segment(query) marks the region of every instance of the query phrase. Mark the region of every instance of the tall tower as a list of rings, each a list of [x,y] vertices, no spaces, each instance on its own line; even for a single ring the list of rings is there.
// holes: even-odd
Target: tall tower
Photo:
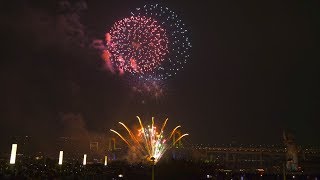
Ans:
[[[292,134],[284,131],[283,133],[283,137],[284,143],[286,147],[286,167],[288,171],[297,171],[298,169],[298,148],[294,140],[294,138]]]
[[[109,144],[108,149],[109,151],[113,151],[116,150],[116,139],[114,138],[109,138]]]

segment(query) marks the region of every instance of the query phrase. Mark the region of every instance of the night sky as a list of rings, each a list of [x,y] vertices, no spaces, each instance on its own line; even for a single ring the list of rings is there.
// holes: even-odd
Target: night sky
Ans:
[[[165,83],[166,94],[158,99],[134,93],[130,88],[131,84],[103,69],[103,61],[97,51],[87,46],[94,39],[103,39],[105,33],[115,21],[127,16],[132,9],[142,6],[151,1],[87,1],[85,10],[77,12],[72,22],[64,22],[63,18],[79,9],[76,1],[69,1],[73,9],[63,9],[57,2],[29,1],[7,1],[1,8],[1,49],[0,128],[1,138],[0,147],[9,146],[11,137],[28,135],[37,139],[39,145],[48,144],[57,137],[66,135],[68,131],[81,132],[86,131],[93,134],[110,135],[108,129],[116,127],[118,120],[132,124],[136,121],[135,115],[140,115],[146,122],[153,116],[160,122],[169,116],[169,126],[181,124],[183,131],[191,134],[188,138],[192,144],[227,144],[234,142],[241,144],[282,144],[282,130],[289,130],[295,135],[298,145],[320,145],[319,126],[320,77],[319,68],[320,51],[319,47],[320,18],[319,3],[310,1],[285,2],[271,1],[266,2],[224,1],[195,1],[191,2],[179,1],[159,1],[162,5],[166,6],[178,13],[190,30],[190,35],[193,47],[191,57],[183,70]],[[63,118],[66,113],[80,114],[82,118],[77,122],[68,122]],[[80,32],[74,33],[76,26]]]

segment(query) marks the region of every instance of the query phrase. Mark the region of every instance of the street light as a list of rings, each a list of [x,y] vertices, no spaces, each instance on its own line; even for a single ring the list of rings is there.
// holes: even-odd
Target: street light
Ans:
[[[104,162],[104,166],[107,166],[108,164],[108,156],[106,154]]]
[[[60,151],[59,154],[59,159],[58,164],[61,165],[62,165],[63,159],[63,151]]]
[[[15,164],[16,158],[17,144],[12,144],[11,154],[10,159],[10,164]]]
[[[86,165],[87,154],[84,154],[83,161],[83,165]]]
[[[153,157],[150,158],[152,162],[152,180],[154,180],[154,170],[155,162],[155,158]]]

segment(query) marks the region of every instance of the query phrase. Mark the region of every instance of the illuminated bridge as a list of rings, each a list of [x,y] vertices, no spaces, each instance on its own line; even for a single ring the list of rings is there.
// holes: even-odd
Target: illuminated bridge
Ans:
[[[286,148],[282,147],[273,147],[275,146],[267,147],[212,147],[194,146],[189,148],[193,153],[193,158],[203,162],[212,163],[219,165],[222,167],[230,169],[267,169],[271,171],[281,171],[283,165],[286,161]],[[312,148],[299,148],[299,153],[300,165],[302,169],[309,166],[314,166],[314,164],[319,164],[320,160],[320,149]]]

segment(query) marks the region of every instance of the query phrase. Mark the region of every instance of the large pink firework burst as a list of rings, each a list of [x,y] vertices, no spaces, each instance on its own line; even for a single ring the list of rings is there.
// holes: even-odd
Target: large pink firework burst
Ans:
[[[166,90],[164,85],[166,81],[174,76],[180,71],[182,71],[190,56],[192,46],[189,38],[190,34],[182,20],[175,12],[166,7],[161,6],[157,4],[147,4],[140,8],[137,8],[131,12],[131,16],[122,19],[115,22],[105,34],[105,42],[102,40],[94,40],[91,46],[102,51],[101,55],[105,63],[105,68],[115,74],[122,75],[126,75],[124,79],[128,81],[128,83],[134,92],[143,96],[151,96],[157,98],[162,97]]]
[[[127,73],[135,74],[139,76],[147,77],[149,75],[151,78],[153,70],[159,66],[165,59],[165,57],[168,53],[168,38],[165,29],[163,29],[157,21],[149,17],[141,16],[132,16],[129,18],[125,18],[116,22],[108,33],[106,33],[106,38],[107,48],[104,52],[104,56],[105,61],[109,61],[109,68],[112,68],[112,70],[118,70],[120,74]]]

